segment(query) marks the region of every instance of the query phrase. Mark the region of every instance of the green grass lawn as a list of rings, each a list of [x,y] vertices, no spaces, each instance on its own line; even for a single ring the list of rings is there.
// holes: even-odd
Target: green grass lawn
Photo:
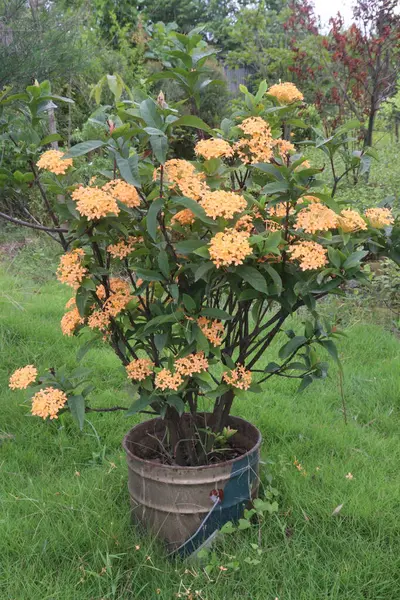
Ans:
[[[3,262],[0,278],[0,387],[0,598],[6,600],[96,600],[106,599],[141,600],[188,598],[187,589],[204,600],[396,600],[400,599],[399,438],[400,343],[388,330],[348,318],[347,335],[339,345],[345,372],[345,394],[349,423],[344,424],[337,372],[332,367],[330,379],[313,385],[301,395],[296,394],[296,382],[273,378],[265,393],[235,404],[234,412],[258,424],[264,436],[262,478],[269,474],[279,492],[279,514],[267,517],[260,531],[256,528],[222,540],[217,551],[217,565],[225,566],[236,560],[241,568],[215,571],[210,577],[196,564],[169,561],[157,540],[142,537],[129,523],[127,471],[121,445],[122,434],[136,421],[119,414],[93,415],[81,434],[67,415],[62,422],[48,424],[30,416],[22,392],[11,392],[7,386],[9,374],[16,368],[32,362],[41,367],[75,365],[78,340],[63,337],[58,324],[69,292],[47,276],[52,264],[43,257],[44,271],[24,272],[22,260]],[[95,370],[97,389],[91,402],[96,406],[129,403],[124,374],[112,352],[100,346],[87,354],[83,362]],[[244,559],[256,557],[250,543],[261,543],[261,565],[249,565]],[[292,462],[298,458],[307,474],[299,472]],[[338,505],[344,505],[336,517],[331,514]],[[353,480],[345,477],[351,471]]]

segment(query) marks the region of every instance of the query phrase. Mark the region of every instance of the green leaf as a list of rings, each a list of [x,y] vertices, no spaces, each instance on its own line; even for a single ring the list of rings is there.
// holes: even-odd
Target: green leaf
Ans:
[[[340,253],[339,251],[330,246],[328,248],[328,256],[330,261],[336,268],[340,268],[341,264],[341,260]]]
[[[175,204],[183,206],[191,210],[195,215],[197,217],[203,222],[207,224],[215,224],[215,222],[207,216],[205,212],[203,207],[194,200],[190,198],[184,197],[173,197],[172,200]]]
[[[276,270],[270,265],[266,263],[263,263],[263,269],[268,273],[271,278],[277,289],[277,294],[280,295],[283,289],[283,285],[282,280],[280,276]]]
[[[200,240],[189,239],[184,241],[176,243],[175,248],[177,253],[186,255],[189,254],[195,250],[197,250],[201,247],[205,246],[204,241]]]
[[[158,223],[157,219],[160,211],[164,204],[164,198],[160,198],[154,201],[153,201],[148,211],[147,216],[147,230],[152,239],[156,241],[157,233],[157,227]]]
[[[177,126],[185,126],[192,127],[198,129],[203,130],[210,133],[211,129],[203,120],[196,116],[192,115],[184,115],[172,123],[172,126],[176,127]]]
[[[157,129],[162,129],[163,125],[163,121],[161,116],[158,112],[158,108],[156,103],[150,98],[145,100],[140,103],[140,111],[141,115],[147,126],[153,127]]]
[[[264,276],[258,270],[253,267],[247,266],[239,266],[236,271],[239,276],[251,286],[258,291],[267,295],[268,289]]]
[[[167,397],[167,404],[174,407],[178,412],[180,416],[185,412],[185,405],[182,399],[182,398],[175,394]]]
[[[200,279],[204,278],[204,275],[210,271],[214,266],[214,263],[211,261],[207,261],[199,266],[195,272],[194,275],[195,282],[196,282]]]
[[[78,309],[80,316],[83,317],[87,316],[88,308],[89,310],[89,305],[92,300],[92,295],[89,289],[82,286],[81,285],[77,291],[76,298],[76,305]]]
[[[290,341],[280,348],[279,353],[279,357],[283,359],[287,358],[294,353],[302,346],[307,342],[307,338],[303,336],[294,336]]]
[[[251,527],[251,523],[248,520],[241,518],[238,523],[238,529],[241,530],[245,530]]]
[[[63,158],[72,158],[80,156],[92,151],[105,145],[105,142],[98,140],[92,140],[80,143],[79,143],[74,146],[65,154]]]
[[[82,430],[84,425],[85,417],[85,398],[81,395],[74,396],[68,396],[68,406],[74,419],[76,420],[79,426],[80,430]]]
[[[175,312],[170,314],[159,315],[153,318],[145,325],[144,330],[145,332],[150,329],[157,328],[162,325],[169,323],[175,323],[179,322],[182,318],[182,312]]]
[[[234,318],[230,315],[230,314],[223,310],[218,308],[208,307],[202,310],[200,314],[207,317],[214,318],[220,320],[230,320]]]
[[[318,340],[318,344],[319,344],[326,350],[327,350],[330,355],[339,366],[340,366],[340,361],[336,345],[335,344],[332,340]]]
[[[221,533],[226,534],[230,534],[235,532],[236,530],[236,529],[231,521],[229,521],[223,525],[220,531]]]
[[[157,259],[158,265],[162,274],[164,275],[164,277],[168,279],[170,273],[168,255],[165,251],[166,250],[160,250],[158,254]]]
[[[159,136],[152,135],[150,138],[150,144],[152,148],[154,154],[160,164],[165,164],[168,148],[168,140],[165,135]]]
[[[141,187],[140,182],[134,175],[132,171],[131,164],[131,159],[127,159],[122,157],[119,153],[115,153],[116,162],[122,178],[128,183],[136,187]]]
[[[196,309],[196,303],[193,299],[192,297],[187,294],[183,294],[183,303],[185,307],[188,312],[194,312]]]
[[[145,392],[142,392],[139,398],[134,401],[131,405],[128,410],[125,414],[127,416],[131,416],[136,414],[148,406],[151,400],[151,396]]]
[[[62,140],[62,136],[59,134],[55,133],[46,136],[40,141],[39,145],[41,145],[41,146],[49,144],[56,141],[60,141]]]
[[[135,271],[138,277],[146,281],[163,281],[163,277],[159,272],[152,270],[140,268],[135,269]]]
[[[360,265],[360,261],[368,254],[368,251],[357,251],[353,253],[344,261],[343,267],[345,270],[349,270]]]
[[[288,186],[287,182],[283,181],[281,182],[279,181],[271,183],[265,185],[262,189],[263,193],[270,195],[281,192],[284,192],[288,190]]]

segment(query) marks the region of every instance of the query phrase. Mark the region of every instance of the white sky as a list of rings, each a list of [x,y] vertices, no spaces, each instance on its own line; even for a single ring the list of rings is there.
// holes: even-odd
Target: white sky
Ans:
[[[321,17],[321,24],[324,29],[328,24],[330,18],[335,16],[339,11],[345,20],[345,23],[348,24],[351,22],[352,12],[352,0],[314,0],[316,14]]]

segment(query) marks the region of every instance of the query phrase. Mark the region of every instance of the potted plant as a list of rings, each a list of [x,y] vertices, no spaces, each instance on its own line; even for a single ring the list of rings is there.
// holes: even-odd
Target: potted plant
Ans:
[[[257,492],[260,433],[252,424],[230,414],[236,396],[251,402],[252,394],[260,394],[271,377],[299,378],[301,388],[327,375],[326,351],[338,362],[334,339],[339,333],[319,318],[316,302],[330,294],[341,294],[346,280],[362,278],[362,263],[371,251],[399,257],[392,214],[387,208],[371,209],[364,215],[335,203],[317,177],[321,170],[310,166],[292,141],[282,138],[283,130],[290,137],[290,127],[307,127],[296,116],[304,98],[292,83],[281,83],[268,88],[264,81],[255,96],[245,90],[244,106],[212,132],[197,116],[181,116],[161,97],[119,102],[105,123],[108,139],[79,143],[67,152],[46,150],[34,164],[33,172],[44,193],[53,193],[54,227],[44,228],[61,237],[65,248],[56,276],[74,291],[61,322],[63,335],[79,335],[88,347],[100,339],[113,348],[132,383],[133,403],[126,414],[150,413],[153,418],[133,427],[123,441],[129,465],[129,486],[133,516],[164,538],[170,549],[189,553],[227,521],[239,519],[246,504]],[[70,376],[53,371],[41,377],[31,396],[33,414],[52,419],[70,409],[82,427],[89,405],[84,373],[79,370]],[[77,182],[74,161],[88,152],[100,151],[110,159],[110,169],[96,173],[88,182]],[[206,131],[209,138],[193,140],[193,161],[171,155],[170,146],[186,126]],[[23,389],[37,380],[37,371],[32,364],[13,373],[9,386]],[[286,320],[304,307],[301,332],[285,328]],[[265,365],[264,355],[273,343],[276,360]]]

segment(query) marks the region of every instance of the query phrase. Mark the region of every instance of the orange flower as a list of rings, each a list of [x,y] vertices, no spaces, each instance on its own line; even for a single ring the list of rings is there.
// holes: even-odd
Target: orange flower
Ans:
[[[251,386],[252,379],[252,375],[250,371],[246,370],[243,365],[238,365],[235,369],[230,371],[223,374],[223,380],[230,385],[239,389],[246,390]]]
[[[183,379],[180,373],[177,372],[175,373],[165,368],[156,374],[155,379],[155,387],[160,389],[164,391],[164,390],[168,389],[173,390],[177,390],[182,383],[183,383]]]
[[[305,98],[303,95],[292,82],[285,82],[283,83],[275,84],[269,88],[268,93],[269,94],[277,98],[281,104],[290,104],[297,101],[301,101]]]
[[[312,234],[318,231],[323,231],[337,228],[337,217],[336,213],[319,202],[317,203],[313,203],[300,211],[297,217],[297,221],[296,222],[297,228],[302,229],[306,232]]]
[[[165,162],[164,169],[165,181],[170,188],[174,188],[177,187],[184,196],[187,196],[195,200],[199,200],[207,188],[207,187],[204,181],[205,175],[202,173],[198,173],[193,165],[188,161],[180,159],[172,159]]]
[[[32,383],[36,380],[37,376],[37,369],[32,365],[28,365],[24,367],[16,370],[11,376],[9,380],[9,385],[10,389],[25,389]]]
[[[280,202],[269,208],[269,212],[270,216],[278,218],[282,218],[286,217],[287,211],[288,203],[284,202]],[[287,214],[291,215],[295,212],[293,208],[289,208],[289,213]]]
[[[212,138],[205,140],[201,140],[196,144],[195,149],[195,153],[199,155],[208,160],[210,159],[224,157],[232,157],[234,153],[233,149],[227,141],[217,138]]]
[[[222,322],[217,320],[211,320],[206,317],[200,316],[197,321],[199,327],[205,337],[215,346],[219,346],[221,345],[224,333],[224,326]]]
[[[246,163],[269,162],[273,155],[273,147],[274,141],[272,137],[270,126],[260,117],[249,117],[242,122],[238,127],[242,130],[247,137],[242,139],[235,143],[234,147],[245,164]]]
[[[64,153],[61,151],[55,149],[51,149],[43,153],[40,158],[36,163],[39,168],[49,171],[57,175],[64,175],[69,167],[73,166],[73,159],[63,159]]]
[[[128,207],[132,208],[140,206],[140,197],[135,187],[120,179],[116,179],[110,181],[102,186],[102,190],[112,195],[116,199],[123,203]]]
[[[103,332],[107,330],[110,325],[111,321],[109,313],[105,312],[101,309],[96,309],[88,318],[88,325],[90,329],[98,329]]]
[[[371,208],[366,211],[365,215],[369,222],[371,226],[377,229],[382,229],[386,226],[393,224],[394,220],[393,216],[390,210],[386,208]]]
[[[298,199],[298,204],[302,204],[305,201],[307,201],[311,203],[319,203],[321,202],[319,198],[315,196],[311,195],[305,195]]]
[[[119,215],[120,210],[114,197],[106,191],[96,187],[87,187],[81,186],[72,192],[72,199],[77,202],[77,210],[82,216],[86,216],[88,220],[100,219],[109,215]]]
[[[75,298],[71,298],[66,304],[66,308],[69,309],[64,315],[61,320],[61,329],[63,334],[70,337],[74,335],[75,330],[79,325],[84,324],[84,319],[81,317],[77,308]]]
[[[234,193],[221,190],[214,191],[205,193],[203,197],[200,201],[200,205],[204,208],[206,215],[213,218],[214,220],[218,217],[223,217],[226,219],[232,219],[235,214],[243,212],[247,206],[247,202],[243,196]]]
[[[354,232],[367,229],[367,225],[364,220],[359,213],[353,210],[349,209],[343,209],[337,219],[338,221],[338,225],[343,232],[347,233]]]
[[[244,231],[250,234],[253,230],[254,229],[253,218],[251,215],[243,215],[243,216],[239,218],[234,227],[235,231]]]
[[[118,258],[122,260],[131,253],[135,250],[135,245],[142,239],[135,236],[129,236],[127,240],[123,239],[116,243],[107,247],[107,251],[110,253],[113,258]]]
[[[76,248],[71,251],[64,254],[60,259],[59,266],[57,270],[57,278],[59,281],[68,285],[74,289],[77,289],[85,276],[88,270],[82,266],[81,262],[85,255],[83,248]]]
[[[295,146],[290,142],[286,140],[282,139],[277,139],[273,141],[274,148],[276,148],[282,159],[286,158],[288,154],[295,151]]]
[[[195,216],[193,212],[189,209],[183,209],[175,214],[172,218],[171,221],[171,225],[175,222],[179,222],[182,226],[187,225],[192,225],[195,221]]]
[[[300,261],[300,268],[303,270],[311,270],[321,268],[327,264],[327,250],[317,243],[312,241],[301,241],[289,246],[289,251],[291,254],[291,260],[296,260]]]
[[[243,263],[245,258],[251,254],[252,250],[248,241],[249,235],[246,231],[236,231],[233,229],[226,229],[222,232],[219,232],[210,240],[209,249],[211,259],[218,269],[222,266],[239,265]]]
[[[133,360],[126,366],[126,370],[129,378],[136,381],[141,381],[143,380],[152,373],[152,368],[154,367],[154,363],[149,359],[141,359]]]
[[[208,362],[204,355],[204,352],[198,352],[200,353],[191,354],[185,357],[176,360],[174,365],[176,372],[181,374],[183,376],[191,376],[195,373],[199,373],[208,369]]]
[[[51,420],[58,418],[58,413],[64,406],[67,402],[67,395],[62,391],[52,387],[48,387],[37,392],[32,398],[32,407],[31,414],[37,416],[41,417],[45,420],[48,416]]]

